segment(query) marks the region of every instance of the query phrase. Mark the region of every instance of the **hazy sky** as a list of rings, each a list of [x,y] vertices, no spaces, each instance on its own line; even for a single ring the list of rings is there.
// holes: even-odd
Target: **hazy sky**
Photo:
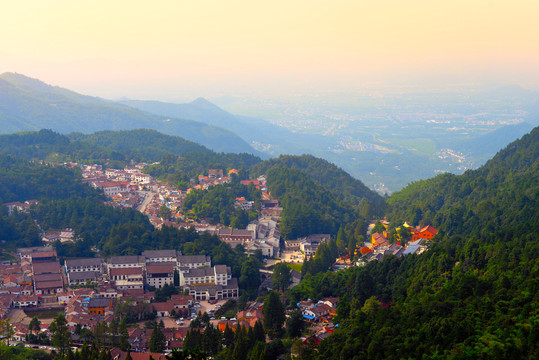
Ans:
[[[171,0],[91,0],[4,1],[0,15],[0,70],[17,72],[84,93],[112,98],[121,97],[170,100],[178,98],[254,92],[315,91],[326,89],[358,88],[368,84],[479,83],[515,83],[534,88],[539,87],[539,0],[318,0],[300,1]]]

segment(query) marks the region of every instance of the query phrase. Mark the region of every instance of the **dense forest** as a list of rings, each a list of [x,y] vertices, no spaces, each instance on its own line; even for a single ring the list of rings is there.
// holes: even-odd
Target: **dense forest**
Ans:
[[[210,152],[210,150],[203,146],[176,136],[165,135],[155,130],[143,129],[138,129],[134,130],[112,131],[101,131],[87,135],[79,133],[72,133],[67,135],[70,139],[77,140],[83,145],[88,144],[92,146],[106,148],[125,154],[131,160],[138,161],[154,162],[158,161],[164,156],[168,154],[174,154],[178,155],[188,152]]]
[[[340,199],[301,171],[284,167],[274,167],[267,172],[267,179],[272,196],[278,198],[283,209],[282,218],[280,225],[281,234],[286,240],[315,233],[323,233],[336,234],[341,225],[354,221],[360,214],[351,204]],[[368,216],[368,213],[363,215]]]
[[[537,174],[539,129],[535,129],[532,133],[511,144],[480,169],[458,176],[446,175],[413,184],[390,198],[390,214],[400,221],[415,216],[417,221],[431,220],[417,215],[427,211],[432,201],[435,225],[445,231],[425,254],[388,259],[345,271],[320,273],[307,279],[290,292],[291,303],[308,298],[316,300],[324,296],[339,296],[338,316],[339,328],[319,346],[318,351],[309,353],[309,357],[323,359],[393,359],[412,358],[435,359],[533,359],[539,352],[539,287],[539,256],[537,206],[539,186]]]
[[[297,156],[287,155],[282,155],[278,158],[272,159],[254,165],[249,169],[253,177],[268,173],[273,168],[283,167],[298,170],[307,175],[313,180],[332,192],[335,196],[352,204],[357,204],[360,208],[366,201],[371,207],[370,212],[378,215],[382,213],[384,199],[374,191],[369,189],[359,180],[354,178],[346,172],[335,165],[323,159],[308,155]]]
[[[230,153],[200,152],[187,152],[178,157],[170,154],[163,157],[158,164],[148,166],[143,170],[147,173],[155,177],[175,185],[179,188],[185,190],[190,184],[190,180],[198,181],[198,175],[207,175],[208,169],[220,169],[227,170],[234,169],[238,170],[238,179],[248,179],[248,170],[252,165],[261,161],[261,159],[253,155],[245,153],[240,154]]]
[[[363,219],[382,214],[384,205],[383,198],[367,188],[362,183],[331,163],[308,155],[300,156],[282,156],[277,159],[265,161],[251,154],[217,153],[182,138],[160,134],[154,130],[103,131],[88,135],[75,133],[64,136],[49,130],[41,130],[37,132],[27,132],[0,136],[0,153],[15,154],[25,159],[41,159],[60,162],[69,161],[101,164],[107,167],[122,167],[134,160],[155,163],[144,168],[145,172],[184,191],[197,182],[199,175],[207,175],[208,169],[238,170],[238,176],[233,176],[233,182],[263,173],[272,174],[268,176],[268,182],[272,195],[287,205],[283,214],[282,234],[288,238],[306,235],[313,232],[327,232],[335,235],[340,226],[351,223],[359,217]],[[242,227],[253,218],[253,214],[246,216],[241,212],[233,210],[232,205],[235,196],[243,196],[241,191],[221,189],[215,189],[209,192],[196,192],[188,198],[185,210],[213,222],[221,221],[225,225],[231,224]],[[257,200],[259,196],[251,196],[247,200]]]
[[[37,132],[24,132],[6,135],[0,135],[0,153],[12,154],[25,159],[36,159],[60,162],[70,161],[75,162],[104,164],[108,160],[114,160],[126,163],[131,160],[136,161],[155,162],[160,160],[164,155],[171,154],[179,155],[188,152],[211,152],[211,150],[192,142],[176,136],[165,135],[153,130],[143,129],[119,131],[102,131],[91,134],[72,133],[65,136],[48,129],[44,129]]]
[[[196,218],[203,218],[214,223],[218,223],[240,229],[246,228],[249,222],[257,218],[256,210],[260,210],[261,190],[257,189],[251,184],[247,186],[237,183],[231,183],[214,186],[209,190],[196,190],[189,193],[184,200],[184,206],[183,210],[187,216],[192,216]],[[249,201],[254,201],[255,203],[253,210],[248,212],[244,210],[234,208],[234,202],[237,197],[242,197]]]
[[[473,236],[494,234],[501,229],[505,231],[512,230],[520,234],[529,230],[521,226],[522,221],[521,216],[529,219],[531,224],[539,224],[539,213],[537,207],[539,176],[539,128],[535,128],[532,132],[521,139],[509,145],[478,170],[471,170],[460,176],[449,174],[440,175],[432,179],[419,181],[392,195],[388,202],[389,207],[387,215],[394,223],[399,224],[406,220],[415,224],[431,224],[449,234],[457,234]]]

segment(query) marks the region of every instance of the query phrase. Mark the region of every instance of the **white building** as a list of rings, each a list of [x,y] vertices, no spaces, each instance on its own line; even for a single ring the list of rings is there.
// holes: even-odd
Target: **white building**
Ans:
[[[174,266],[171,264],[157,264],[153,265],[147,265],[146,270],[146,281],[148,285],[157,288],[162,288],[165,284],[169,284],[174,285]]]

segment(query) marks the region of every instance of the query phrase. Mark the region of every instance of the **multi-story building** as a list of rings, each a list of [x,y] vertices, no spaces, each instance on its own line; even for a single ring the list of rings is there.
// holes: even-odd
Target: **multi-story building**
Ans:
[[[180,273],[180,286],[189,285],[207,284],[220,285],[226,285],[231,278],[231,272],[230,268],[225,265],[217,265],[210,268],[206,267],[202,268],[187,269],[189,270]]]
[[[166,284],[174,284],[174,266],[171,264],[156,264],[150,265],[149,263],[146,267],[146,283],[150,286],[157,288],[162,288]]]
[[[114,256],[110,258],[107,262],[109,273],[111,269],[124,268],[144,268],[146,264],[146,260],[144,256],[132,255],[134,256]]]
[[[142,252],[142,256],[144,256],[147,264],[150,263],[177,263],[177,259],[178,253],[176,250],[147,250]]]
[[[81,271],[79,272],[71,272],[67,273],[67,277],[69,285],[76,285],[85,284],[89,282],[94,283],[98,282],[101,273],[100,272],[92,271]]]
[[[84,258],[80,259],[73,259],[65,261],[65,267],[66,273],[77,272],[82,272],[91,271],[101,273],[103,269],[103,259],[99,258]]]
[[[144,273],[142,267],[126,267],[124,268],[112,268],[109,270],[110,274],[110,279],[114,281],[115,285],[118,290],[127,290],[144,289]]]
[[[179,254],[177,258],[177,269],[181,272],[191,269],[206,267],[211,267],[211,257],[204,255],[183,255]]]
[[[62,277],[60,273],[60,266],[58,261],[53,262],[40,262],[32,264],[32,269],[34,277],[34,288],[35,294],[40,295],[53,295],[63,291],[63,281]]]
[[[229,244],[232,248],[240,244],[242,245],[246,242],[255,240],[256,236],[255,231],[242,229],[219,229],[217,233],[219,240]]]

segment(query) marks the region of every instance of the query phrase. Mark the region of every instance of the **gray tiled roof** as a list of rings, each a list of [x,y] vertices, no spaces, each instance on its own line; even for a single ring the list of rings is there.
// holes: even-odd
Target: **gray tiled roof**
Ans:
[[[135,255],[131,255],[133,256],[114,256],[110,258],[107,262],[109,264],[128,264],[141,263],[145,263],[145,258],[141,256]]]
[[[175,250],[147,250],[143,252],[142,251],[142,256],[144,256],[147,258],[152,258],[177,257],[177,251]]]
[[[67,260],[65,261],[66,267],[71,267],[90,266],[98,266],[103,264],[103,259],[101,258],[82,258],[80,259],[73,259]]]
[[[85,271],[83,272],[73,272],[69,273],[69,280],[72,281],[79,281],[92,280],[96,280],[98,276],[98,272],[92,271]]]
[[[184,273],[183,275],[185,278],[198,277],[210,276],[214,275],[214,271],[213,268],[206,267],[208,268],[202,268],[190,269],[188,273]]]
[[[203,263],[210,262],[211,260],[209,256],[203,255],[179,255],[178,257],[178,261],[180,264],[197,263]]]

